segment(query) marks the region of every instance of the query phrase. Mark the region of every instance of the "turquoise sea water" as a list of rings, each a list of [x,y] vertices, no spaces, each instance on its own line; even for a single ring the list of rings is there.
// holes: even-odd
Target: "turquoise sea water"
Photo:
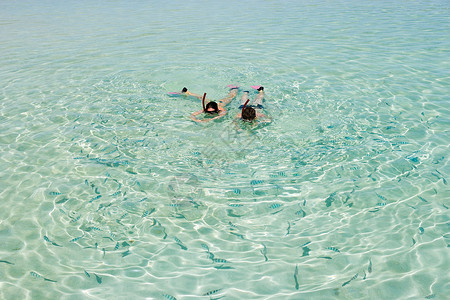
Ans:
[[[158,1],[17,1],[0,3],[0,299],[446,299],[450,293],[449,258],[450,233],[449,202],[449,92],[450,80],[449,1],[353,1]],[[226,95],[228,83],[242,86],[239,95],[252,84],[266,87],[265,112],[273,118],[273,123],[261,127],[235,126],[232,119],[238,112],[238,98],[229,105],[229,114],[220,120],[204,124],[193,123],[188,115],[201,108],[200,100],[166,95],[184,87],[217,100]]]

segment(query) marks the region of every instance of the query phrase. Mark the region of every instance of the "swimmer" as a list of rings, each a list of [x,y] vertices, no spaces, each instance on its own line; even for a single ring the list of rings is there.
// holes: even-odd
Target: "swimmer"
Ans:
[[[271,118],[259,112],[264,108],[262,104],[264,97],[264,87],[260,86],[254,88],[258,90],[258,94],[251,105],[246,105],[250,99],[248,97],[249,91],[244,91],[244,94],[241,99],[241,103],[240,108],[243,110],[236,117],[236,119],[240,119],[245,121],[250,122],[257,120],[259,122],[263,123],[267,123],[271,122]]]
[[[193,121],[198,122],[209,122],[209,121],[221,118],[227,113],[225,106],[231,102],[236,96],[238,91],[238,86],[229,86],[230,90],[227,96],[217,102],[206,99],[205,100],[207,103],[204,110],[203,109],[193,113],[190,117]],[[183,88],[182,93],[186,95],[195,97],[203,101],[203,97],[197,94],[192,93],[185,88]],[[202,120],[196,117],[201,114],[204,113],[208,116],[212,116],[212,118],[206,118]]]

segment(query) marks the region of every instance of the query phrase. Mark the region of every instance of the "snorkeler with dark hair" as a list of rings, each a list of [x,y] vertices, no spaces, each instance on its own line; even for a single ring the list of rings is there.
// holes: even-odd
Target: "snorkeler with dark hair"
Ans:
[[[260,86],[251,86],[258,91],[258,93],[251,105],[247,105],[249,101],[248,94],[249,96],[249,91],[244,91],[244,94],[241,99],[241,103],[240,108],[243,110],[235,118],[250,122],[257,120],[261,122],[267,123],[271,121],[271,118],[259,112],[264,108],[262,104],[264,97],[264,87]]]
[[[208,100],[209,99],[204,99],[205,95],[203,97],[197,94],[192,93],[185,88],[183,88],[182,93],[186,95],[195,97],[199,99],[207,102],[203,109],[193,113],[190,117],[193,121],[198,122],[206,122],[220,118],[224,116],[227,112],[225,106],[231,102],[236,96],[238,91],[238,86],[229,85],[230,90],[227,96],[217,102]],[[212,118],[198,119],[197,116],[204,113],[208,116],[212,116]]]

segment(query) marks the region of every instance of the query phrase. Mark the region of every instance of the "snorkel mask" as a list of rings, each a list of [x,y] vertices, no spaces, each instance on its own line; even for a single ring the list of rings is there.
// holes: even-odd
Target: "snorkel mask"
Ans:
[[[219,110],[218,105],[216,102],[212,101],[205,105],[205,101],[206,93],[204,93],[203,100],[202,99],[203,110],[205,113],[210,114],[210,115],[219,113]]]

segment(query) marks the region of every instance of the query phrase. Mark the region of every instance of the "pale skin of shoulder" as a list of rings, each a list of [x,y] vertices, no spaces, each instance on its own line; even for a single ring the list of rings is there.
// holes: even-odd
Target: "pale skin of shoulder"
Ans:
[[[226,115],[227,111],[227,110],[219,105],[219,114],[216,116],[215,117],[201,120],[196,117],[204,112],[203,110],[200,110],[191,114],[190,119],[196,122],[203,123],[204,123],[221,118]]]

